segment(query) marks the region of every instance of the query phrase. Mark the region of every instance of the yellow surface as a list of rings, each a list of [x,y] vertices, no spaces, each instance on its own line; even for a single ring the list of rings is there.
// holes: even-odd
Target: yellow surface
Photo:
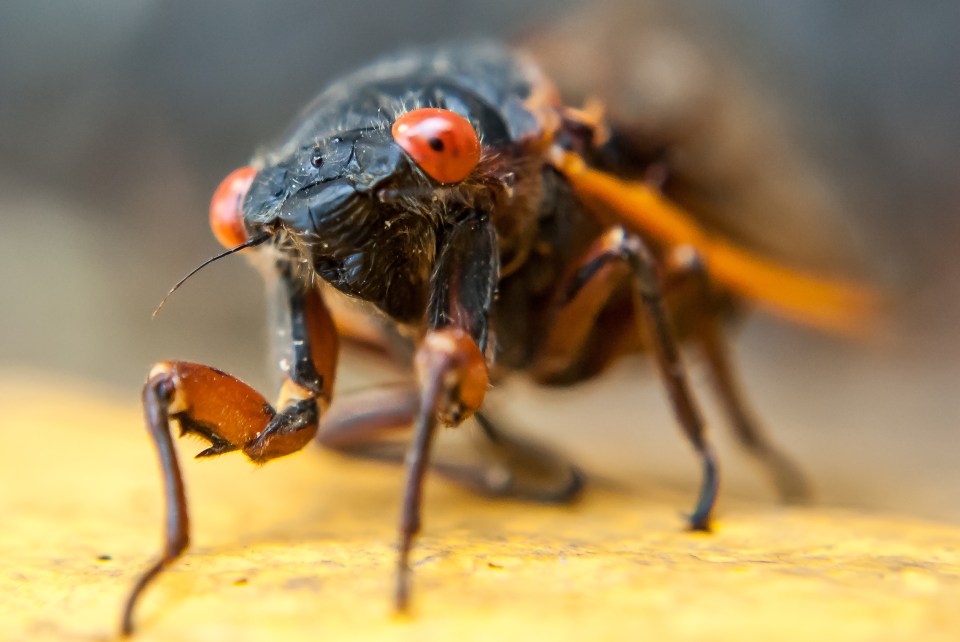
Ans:
[[[415,553],[414,613],[402,619],[390,613],[393,554],[401,475],[397,469],[309,451],[257,470],[236,457],[185,464],[196,537],[190,554],[149,591],[138,616],[141,640],[605,640],[803,640],[960,639],[960,529],[906,519],[874,517],[821,508],[790,509],[723,499],[714,535],[682,533],[679,513],[693,499],[686,495],[589,487],[580,503],[563,508],[485,501],[434,479],[428,485],[424,532]],[[121,602],[134,577],[158,551],[161,522],[160,480],[136,405],[67,383],[50,389],[0,382],[0,405],[4,440],[0,455],[0,640],[103,640],[115,636]],[[183,455],[198,451],[198,443],[181,443]]]

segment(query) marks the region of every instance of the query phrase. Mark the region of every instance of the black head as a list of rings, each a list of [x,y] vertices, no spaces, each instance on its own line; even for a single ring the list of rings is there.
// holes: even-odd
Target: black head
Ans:
[[[398,321],[416,321],[425,308],[438,237],[449,216],[463,208],[476,195],[461,186],[444,186],[424,173],[393,138],[389,127],[373,127],[343,131],[302,147],[288,157],[260,169],[243,204],[244,218],[249,235],[254,236],[265,230],[274,233],[279,250],[339,290],[372,303]]]
[[[514,123],[527,121],[503,115],[523,112],[501,97],[511,94],[497,84],[503,77],[512,78],[498,66],[474,68],[481,53],[489,60],[490,52],[467,50],[459,54],[438,50],[431,53],[418,53],[367,68],[332,86],[312,103],[278,144],[253,162],[257,171],[242,202],[242,218],[249,238],[268,231],[284,259],[344,292],[367,301],[398,321],[414,322],[422,318],[429,295],[429,281],[445,229],[471,209],[490,210],[509,190],[511,175],[504,169],[515,139]],[[459,84],[467,76],[475,79],[470,86]]]

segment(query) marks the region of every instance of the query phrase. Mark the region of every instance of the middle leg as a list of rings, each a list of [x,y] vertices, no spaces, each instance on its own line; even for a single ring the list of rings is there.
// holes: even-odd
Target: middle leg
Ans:
[[[469,452],[442,450],[433,455],[430,465],[437,473],[470,490],[486,496],[547,503],[560,503],[572,500],[583,486],[583,476],[579,469],[564,458],[545,447],[501,430],[485,411],[474,414],[477,429],[471,435],[477,437],[468,443]],[[345,454],[374,460],[400,463],[419,409],[419,397],[414,384],[402,384],[381,387],[341,396],[324,416],[317,440],[322,446]]]
[[[697,503],[689,519],[692,530],[709,530],[710,517],[718,493],[718,470],[712,448],[706,438],[702,419],[689,386],[677,344],[668,323],[656,261],[639,236],[628,233],[621,227],[614,227],[602,235],[589,249],[576,270],[567,280],[533,369],[534,376],[545,382],[563,373],[578,361],[593,331],[596,319],[609,304],[612,297],[626,285],[631,288],[639,318],[639,332],[647,337],[678,422],[700,458],[702,470],[702,481]]]

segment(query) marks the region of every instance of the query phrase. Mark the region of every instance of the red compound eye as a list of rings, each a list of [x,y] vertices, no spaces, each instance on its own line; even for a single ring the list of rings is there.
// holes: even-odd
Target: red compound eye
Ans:
[[[244,243],[247,239],[247,234],[244,226],[242,208],[243,201],[257,173],[255,168],[247,166],[233,171],[220,183],[212,198],[210,206],[210,226],[216,238],[224,247],[231,248]]]
[[[474,169],[480,160],[480,144],[476,133],[469,121],[452,111],[435,108],[423,108],[411,111],[399,117],[393,124],[392,134],[395,141],[417,164],[423,171],[441,183],[454,183],[464,180]]]

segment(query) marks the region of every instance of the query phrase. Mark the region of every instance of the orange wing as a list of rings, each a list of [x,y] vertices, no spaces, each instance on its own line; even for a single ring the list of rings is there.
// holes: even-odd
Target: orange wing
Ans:
[[[563,151],[555,160],[555,164],[571,184],[578,196],[588,201],[599,202],[614,211],[624,225],[657,241],[669,245],[691,245],[701,253],[714,280],[731,291],[791,320],[830,331],[851,334],[863,334],[879,305],[876,292],[855,283],[814,276],[779,264],[705,232],[689,215],[652,188],[640,182],[626,181],[587,166],[580,156]]]

